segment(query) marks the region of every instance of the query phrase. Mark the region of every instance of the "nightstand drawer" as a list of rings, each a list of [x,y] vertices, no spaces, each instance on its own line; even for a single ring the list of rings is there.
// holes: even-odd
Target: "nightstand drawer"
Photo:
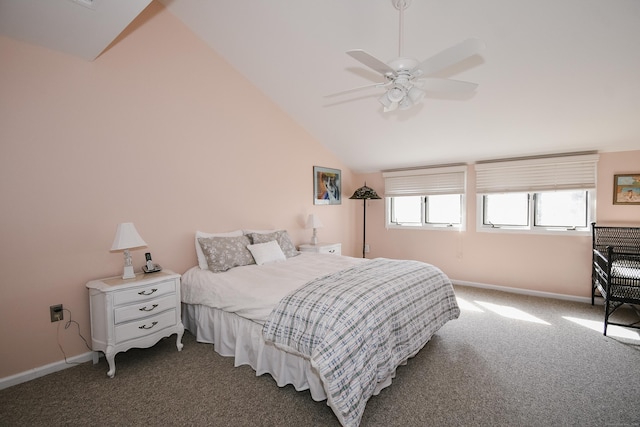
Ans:
[[[147,286],[137,287],[133,289],[114,292],[113,299],[114,297],[114,305],[128,304],[146,300],[171,293],[175,293],[176,291],[175,280],[169,280],[152,284]]]
[[[341,243],[320,243],[316,245],[304,244],[299,246],[299,251],[303,252],[307,252],[327,254],[341,255]]]
[[[341,255],[341,244],[335,244],[331,245],[326,245],[319,247],[318,252],[319,253],[330,254]]]
[[[177,321],[175,308],[160,314],[140,320],[119,325],[115,327],[115,337],[117,342],[121,342],[132,339],[138,338],[161,330],[168,327],[175,326]]]
[[[119,324],[125,322],[142,318],[160,313],[171,308],[175,308],[176,304],[176,297],[174,293],[166,296],[132,305],[116,308],[114,312],[114,318],[115,324]]]

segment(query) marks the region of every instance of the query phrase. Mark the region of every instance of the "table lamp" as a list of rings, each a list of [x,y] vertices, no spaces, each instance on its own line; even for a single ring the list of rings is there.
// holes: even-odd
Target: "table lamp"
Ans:
[[[116,233],[113,244],[110,251],[124,251],[124,259],[125,261],[122,279],[129,279],[135,277],[130,251],[130,249],[145,247],[148,245],[147,244],[138,233],[133,223],[120,223],[117,227]]]
[[[310,243],[313,245],[317,245],[318,243],[317,232],[317,228],[319,228],[324,227],[322,223],[319,219],[317,215],[313,214],[309,214],[306,224],[306,229],[313,229],[313,233],[312,238]]]

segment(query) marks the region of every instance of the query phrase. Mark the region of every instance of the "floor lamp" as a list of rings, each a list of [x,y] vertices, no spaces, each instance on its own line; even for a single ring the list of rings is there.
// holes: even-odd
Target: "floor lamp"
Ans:
[[[351,199],[359,199],[363,200],[364,209],[363,224],[363,244],[362,248],[363,252],[363,258],[365,258],[366,240],[366,201],[369,199],[382,199],[377,194],[375,190],[371,188],[366,186],[366,181],[363,187],[358,188],[350,198]]]

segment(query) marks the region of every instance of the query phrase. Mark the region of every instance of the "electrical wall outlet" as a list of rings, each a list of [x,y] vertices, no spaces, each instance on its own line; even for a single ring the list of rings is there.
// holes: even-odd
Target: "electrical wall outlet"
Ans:
[[[364,247],[364,251],[365,253],[369,253],[370,251],[370,245],[368,244],[367,243]]]
[[[50,306],[50,310],[51,322],[55,322],[63,320],[63,305],[61,304],[56,304],[58,305],[54,305]]]

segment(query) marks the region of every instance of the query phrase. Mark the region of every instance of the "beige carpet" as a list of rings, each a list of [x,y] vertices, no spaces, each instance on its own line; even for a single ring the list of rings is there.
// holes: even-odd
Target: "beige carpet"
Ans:
[[[464,287],[455,287],[462,309],[461,317],[445,325],[418,355],[398,370],[393,385],[369,400],[361,426],[575,426],[640,425],[640,337],[637,330],[611,327],[606,338],[601,333],[603,307]],[[234,368],[232,359],[219,356],[211,345],[198,343],[186,332],[183,352],[176,352],[174,336],[149,349],[133,349],[116,356],[117,371],[114,379],[106,377],[107,365],[103,358],[98,365],[87,363],[0,391],[0,426],[86,425],[255,426],[338,426],[337,420],[325,402],[313,402],[308,392],[297,392],[291,386],[279,388],[269,375],[259,377],[247,366]]]

